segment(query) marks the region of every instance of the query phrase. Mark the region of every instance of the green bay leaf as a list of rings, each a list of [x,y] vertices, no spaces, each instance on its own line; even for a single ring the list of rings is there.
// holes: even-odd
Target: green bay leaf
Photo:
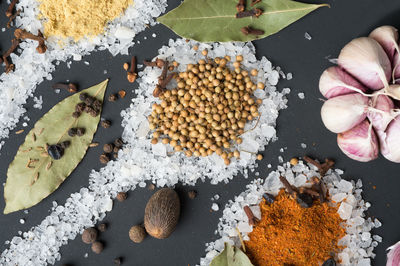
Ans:
[[[239,248],[235,246],[232,246],[227,243],[225,243],[225,247],[223,251],[217,256],[213,259],[210,265],[211,266],[253,266],[253,265],[250,260],[244,252]]]
[[[4,190],[4,196],[6,204],[4,211],[5,214],[28,208],[35,205],[56,190],[60,185],[70,174],[82,160],[90,144],[97,129],[100,119],[100,113],[97,117],[93,117],[88,114],[83,112],[79,118],[73,118],[72,114],[75,110],[75,105],[80,102],[79,97],[80,93],[76,93],[60,102],[47,112],[41,119],[37,121],[33,128],[27,135],[24,143],[20,146],[14,159],[8,168],[6,184]],[[65,149],[64,154],[59,160],[53,160],[50,156],[44,157],[47,153],[42,148],[46,148],[46,144],[50,145],[63,142],[64,141],[70,141],[70,146]],[[102,83],[81,91],[99,100],[103,101],[108,80],[102,81]],[[69,137],[68,130],[72,127],[80,127],[85,128],[85,132],[83,136]],[[28,159],[39,160],[31,164],[32,168],[27,167]]]
[[[235,16],[237,12],[235,7],[239,0],[185,0],[182,4],[165,15],[156,19],[161,23],[165,25],[182,37],[195,40],[201,42],[249,41],[266,37],[277,32],[311,12],[320,7],[330,6],[326,4],[308,4],[287,0],[264,0],[253,7],[262,9],[265,12],[258,18],[249,17],[238,19]],[[261,29],[266,32],[262,35],[258,36],[252,35],[245,35],[241,32],[241,28],[249,26],[255,29]],[[251,10],[250,0],[247,0],[247,10]]]

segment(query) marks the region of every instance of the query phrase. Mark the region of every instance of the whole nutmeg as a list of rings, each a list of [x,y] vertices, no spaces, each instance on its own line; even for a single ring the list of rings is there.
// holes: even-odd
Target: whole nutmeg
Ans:
[[[99,254],[103,251],[104,247],[102,243],[98,241],[97,241],[93,243],[91,247],[92,251],[97,254]]]
[[[179,219],[180,213],[180,202],[178,194],[172,189],[165,188],[155,192],[148,202],[145,209],[144,224],[146,230],[148,234],[156,238],[161,239],[168,238],[175,229]]]
[[[96,229],[92,227],[84,230],[82,234],[82,241],[87,244],[94,243],[96,241],[98,233]]]
[[[144,227],[140,225],[136,225],[132,227],[131,228],[129,231],[129,237],[133,242],[137,243],[141,243],[144,239],[146,237],[146,233]]]

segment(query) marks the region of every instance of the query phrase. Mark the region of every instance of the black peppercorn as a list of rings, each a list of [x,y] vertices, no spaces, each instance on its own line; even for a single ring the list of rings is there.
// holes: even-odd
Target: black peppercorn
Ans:
[[[56,145],[51,145],[49,146],[47,151],[50,157],[54,159],[54,160],[58,160],[63,156],[64,150],[59,144],[54,144]]]
[[[94,110],[91,106],[86,106],[84,110],[84,112],[89,113]]]
[[[73,118],[79,118],[81,114],[81,112],[73,112],[72,115]]]
[[[102,153],[104,154],[100,155],[99,159],[102,164],[107,164],[110,160],[109,155],[107,154]]]
[[[88,94],[86,93],[82,93],[79,95],[79,99],[82,101],[85,101],[88,96]]]
[[[97,241],[93,243],[91,247],[92,251],[97,254],[99,254],[103,251],[104,247],[102,243],[98,241]]]
[[[188,195],[190,199],[192,199],[196,198],[197,194],[198,193],[194,190],[192,190],[188,192]]]
[[[97,99],[93,102],[92,106],[95,108],[93,109],[100,110],[101,109],[102,103],[100,100]]]
[[[116,199],[120,202],[122,202],[126,200],[127,198],[127,193],[125,192],[119,192],[116,197]]]
[[[122,263],[122,258],[119,257],[114,259],[114,264],[117,266],[121,265]]]
[[[85,133],[85,128],[79,128],[75,129],[77,130],[77,136],[83,136]]]
[[[70,137],[74,137],[77,133],[77,129],[75,128],[71,128],[68,130],[68,134]]]
[[[96,99],[90,96],[87,96],[85,100],[84,101],[86,105],[92,105],[95,100]]]
[[[75,109],[76,112],[83,112],[85,110],[86,104],[83,102],[76,104]]]
[[[98,233],[96,229],[92,227],[84,230],[82,234],[82,241],[87,244],[94,243],[96,241]]]
[[[101,126],[104,128],[109,128],[111,126],[111,122],[108,120],[102,120],[101,122]]]
[[[313,204],[313,199],[311,195],[307,193],[301,193],[297,195],[297,201],[301,207],[306,208],[308,208],[312,206]]]
[[[123,141],[119,138],[114,141],[114,145],[119,148],[123,146]]]
[[[272,195],[268,193],[264,193],[263,196],[263,197],[266,201],[267,203],[271,204],[275,201],[275,197]]]
[[[100,232],[105,232],[107,229],[107,225],[104,223],[100,224],[99,223],[98,227],[97,227]]]
[[[99,112],[93,109],[89,112],[89,116],[90,114],[93,118],[94,117],[98,116]]]
[[[111,102],[115,102],[118,98],[116,94],[111,94],[108,98],[109,101]]]
[[[111,153],[113,150],[113,144],[104,144],[103,148],[104,152],[109,153]]]
[[[70,145],[70,141],[63,141],[65,142],[60,143],[61,148],[65,149],[69,147]]]
[[[324,266],[336,266],[336,263],[334,259],[332,258],[331,258],[327,260],[321,265]]]

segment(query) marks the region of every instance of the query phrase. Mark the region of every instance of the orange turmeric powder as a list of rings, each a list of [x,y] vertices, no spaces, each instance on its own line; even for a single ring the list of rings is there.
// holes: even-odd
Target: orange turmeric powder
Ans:
[[[294,265],[298,266],[313,265],[320,265],[341,249],[337,241],[345,235],[345,230],[341,224],[342,220],[337,213],[337,207],[330,206],[326,203],[314,202],[313,206],[309,208],[303,208],[288,194],[282,190],[276,198],[274,203],[270,204],[263,200],[260,204],[262,219],[253,227],[253,231],[249,235],[250,240],[245,242],[246,252],[253,264],[257,266],[271,266]]]

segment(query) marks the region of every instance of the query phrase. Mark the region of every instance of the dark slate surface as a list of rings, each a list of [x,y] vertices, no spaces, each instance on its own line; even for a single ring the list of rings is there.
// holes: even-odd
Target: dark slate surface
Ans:
[[[326,57],[335,58],[343,45],[353,38],[366,35],[378,25],[389,24],[400,27],[400,2],[393,0],[364,0],[342,1],[328,0],[332,7],[320,9],[277,34],[268,38],[254,42],[257,48],[257,57],[266,56],[276,65],[282,67],[285,72],[293,72],[294,78],[290,81],[284,81],[279,84],[280,89],[288,85],[293,89],[289,97],[289,108],[281,112],[278,122],[278,141],[268,146],[264,154],[264,158],[258,170],[264,178],[269,173],[266,166],[269,162],[276,168],[279,154],[288,160],[292,157],[307,154],[320,158],[330,157],[336,160],[337,166],[345,170],[345,177],[349,179],[362,179],[364,183],[364,198],[373,204],[367,215],[379,218],[385,225],[374,232],[384,237],[384,241],[376,250],[377,255],[373,265],[385,265],[385,249],[400,239],[400,231],[398,227],[400,216],[399,208],[400,196],[398,192],[400,181],[398,171],[400,166],[381,158],[369,163],[360,163],[349,159],[342,154],[336,144],[336,136],[325,129],[320,118],[321,96],[318,91],[318,80],[322,71],[330,65]],[[130,193],[128,200],[123,203],[116,202],[113,210],[106,218],[109,228],[100,238],[105,244],[105,251],[99,255],[91,254],[90,247],[82,243],[79,237],[61,249],[62,258],[58,265],[66,264],[75,265],[112,265],[114,257],[123,256],[125,265],[195,265],[204,254],[205,243],[217,239],[213,232],[223,211],[211,212],[211,197],[217,193],[222,197],[217,201],[221,207],[230,199],[241,192],[255,175],[251,175],[249,179],[238,176],[228,184],[211,185],[207,183],[198,183],[195,187],[199,196],[193,200],[188,199],[186,192],[194,188],[180,185],[176,186],[182,200],[182,215],[177,229],[170,238],[163,240],[147,239],[140,245],[132,243],[128,237],[128,231],[131,226],[142,222],[145,204],[152,193],[146,189],[138,189]],[[110,77],[107,96],[121,89],[127,90],[127,97],[115,103],[106,102],[104,109],[104,117],[113,121],[113,126],[107,130],[100,128],[93,139],[102,143],[110,142],[122,133],[119,112],[128,106],[136,84],[132,85],[126,81],[122,64],[130,59],[126,56],[117,56],[113,58],[108,52],[98,52],[83,58],[82,62],[74,62],[69,70],[64,63],[59,66],[54,74],[54,82],[69,80],[79,83],[81,88],[85,88]],[[91,149],[78,167],[56,192],[31,209],[28,215],[19,212],[6,215],[0,214],[0,251],[6,248],[3,241],[10,240],[19,230],[25,231],[38,224],[48,214],[54,200],[62,205],[68,196],[87,184],[90,171],[101,167],[98,157],[101,152],[101,146]],[[63,98],[69,95],[65,92],[56,95],[49,87],[53,82],[46,81],[38,86],[35,95],[42,95],[45,103],[42,110],[32,109],[33,102],[30,98],[26,106],[31,121],[23,134],[16,135],[12,132],[0,154],[0,183],[5,182],[7,168],[28,131],[37,119]],[[136,39],[142,42],[129,50],[141,60],[151,58],[157,54],[157,49],[168,42],[168,38],[177,38],[173,33],[162,25],[157,25],[138,35]],[[0,33],[0,50],[5,51],[9,47],[12,34],[11,29]],[[1,1],[0,6],[1,13],[0,24],[5,27],[7,21],[4,15],[6,8],[6,1]],[[171,0],[169,4],[169,10],[177,6],[179,1]],[[296,94],[305,91],[306,99],[301,101]],[[312,40],[306,40],[303,35],[306,31],[312,36]],[[26,219],[24,226],[19,223],[20,217]],[[300,143],[307,143],[307,149],[300,148]],[[4,209],[4,201],[0,199],[0,209]],[[288,147],[283,154],[278,151],[283,147]],[[22,122],[18,124],[17,130],[22,128]],[[84,253],[89,253],[89,258],[84,258]],[[83,64],[86,60],[90,62],[89,66]],[[0,186],[0,194],[3,194],[3,186]],[[152,33],[158,34],[155,38],[151,37]]]

